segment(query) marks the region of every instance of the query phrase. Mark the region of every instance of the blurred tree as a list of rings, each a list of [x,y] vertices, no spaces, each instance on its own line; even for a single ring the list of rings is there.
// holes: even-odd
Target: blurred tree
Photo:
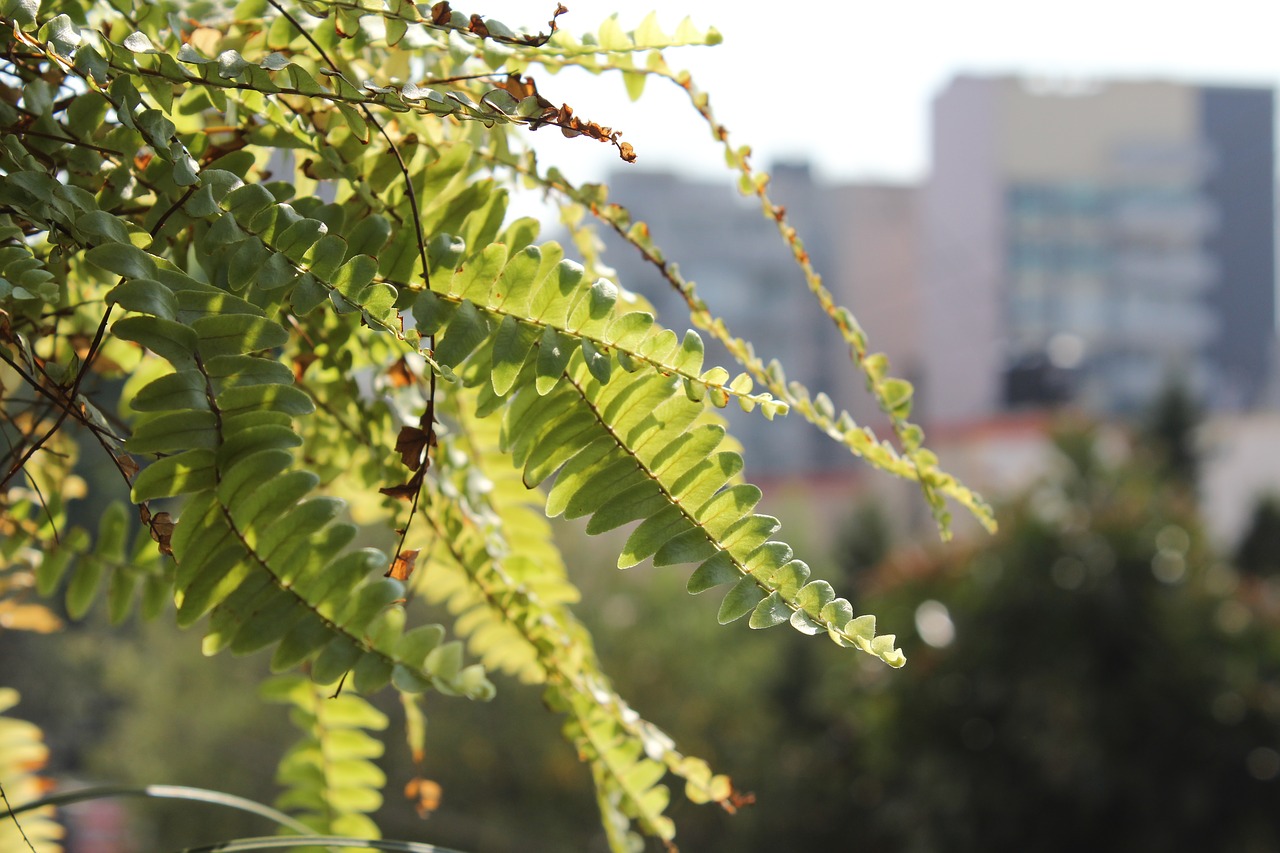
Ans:
[[[865,500],[856,507],[838,534],[835,558],[844,570],[844,581],[848,584],[855,586],[891,552],[893,541],[893,533],[890,522],[880,504],[872,500]]]
[[[1257,576],[1274,576],[1280,573],[1280,495],[1271,494],[1260,498],[1255,505],[1248,528],[1237,549],[1235,556],[1236,565],[1242,571]]]
[[[1196,429],[1204,416],[1200,407],[1185,384],[1172,378],[1164,386],[1147,413],[1143,427],[1145,435],[1150,439],[1150,448],[1160,457],[1163,471],[1171,481],[1188,486],[1195,483],[1198,475],[1199,456],[1196,446]]]
[[[898,625],[913,619],[925,647],[915,651],[913,671],[858,699],[851,712],[865,723],[880,722],[863,736],[865,765],[854,774],[853,785],[870,792],[872,850],[1120,850],[1147,849],[1275,850],[1280,843],[1280,815],[1275,809],[1280,711],[1280,661],[1262,615],[1231,595],[1235,577],[1208,554],[1192,503],[1161,479],[1158,461],[1116,455],[1114,438],[1086,428],[1058,436],[1062,470],[1010,506],[1002,516],[1002,533],[989,549],[939,560],[922,573],[891,564],[880,572],[883,589],[877,608]]]

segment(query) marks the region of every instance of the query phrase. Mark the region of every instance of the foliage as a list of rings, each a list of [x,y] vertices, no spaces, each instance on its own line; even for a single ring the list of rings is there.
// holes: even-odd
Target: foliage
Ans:
[[[1163,474],[1172,481],[1187,486],[1195,483],[1198,473],[1199,455],[1196,448],[1196,429],[1203,418],[1199,403],[1184,384],[1170,380],[1161,390],[1146,416],[1145,433],[1152,443],[1152,451],[1161,461]]]
[[[1259,576],[1274,576],[1280,572],[1280,495],[1264,495],[1256,500],[1250,520],[1236,551],[1235,562],[1240,571]]]
[[[877,608],[906,620],[914,612],[919,636],[927,638],[927,618],[943,614],[954,627],[953,638],[913,655],[912,678],[886,680],[857,700],[852,715],[835,710],[834,717],[862,729],[844,780],[866,809],[872,849],[1049,850],[1155,848],[1265,850],[1280,842],[1280,825],[1273,807],[1280,754],[1276,734],[1280,677],[1273,607],[1209,551],[1189,491],[1169,480],[1165,460],[1100,429],[1072,427],[1058,434],[1059,467],[1001,512],[1002,532],[987,548],[926,561],[888,561],[869,582]]]
[[[948,495],[992,524],[983,502],[938,467],[909,418],[911,386],[891,377],[848,311],[834,304],[742,148],[728,156],[794,253],[810,292],[849,344],[852,359],[889,416],[901,449],[880,440],[737,340],[601,187],[573,187],[552,169],[543,174],[521,134],[549,126],[637,157],[622,135],[540,95],[528,68],[618,70],[633,97],[649,76],[680,84],[724,143],[728,136],[686,74],[669,71],[662,49],[719,39],[686,23],[670,36],[651,18],[630,34],[611,20],[582,40],[565,35],[553,14],[548,35],[526,35],[440,3],[246,0],[232,10],[213,3],[3,2],[6,87],[0,90],[0,349],[6,453],[0,472],[6,561],[25,554],[42,593],[63,589],[69,615],[81,617],[103,589],[112,620],[172,611],[182,627],[204,620],[204,652],[269,650],[273,669],[306,673],[267,687],[270,697],[289,700],[307,737],[281,765],[284,800],[320,831],[370,836],[382,781],[366,727],[382,720],[360,697],[392,684],[412,710],[423,692],[489,700],[494,669],[538,685],[591,774],[611,847],[633,849],[639,832],[671,843],[666,776],[679,780],[689,801],[735,807],[734,786],[634,712],[612,687],[570,605],[577,599],[541,514],[586,517],[590,534],[633,524],[617,566],[694,564],[689,592],[727,586],[717,618],[763,628],[785,623],[900,667],[903,654],[776,536],[716,411],[732,402],[769,419],[794,411],[879,469],[918,481],[945,534]],[[702,338],[665,328],[621,285],[592,275],[527,219],[508,220],[508,185],[521,181],[557,192],[592,269],[591,240],[580,219],[587,211],[626,235],[687,298],[691,321],[728,345],[744,372],[704,365]],[[70,427],[88,437],[129,488],[130,504],[105,509],[94,536],[65,522],[76,453]],[[426,619],[418,599],[448,604],[457,640]]]
[[[301,676],[280,676],[264,684],[264,697],[271,701],[289,703],[294,724],[306,734],[286,752],[278,771],[278,780],[288,789],[276,806],[302,812],[302,820],[318,832],[357,838],[374,838],[379,830],[367,815],[381,806],[385,776],[370,761],[382,755],[384,745],[364,729],[381,730],[389,724],[386,716],[350,690],[335,696],[332,685],[326,689]]]
[[[47,784],[37,775],[47,762],[48,752],[38,727],[27,721],[0,715],[0,786],[7,804],[14,805],[38,799]],[[21,824],[9,821],[0,822],[0,847],[6,850],[33,849],[42,853],[56,853],[62,849],[58,843],[64,829],[54,820],[53,808],[44,808],[24,817]],[[4,687],[0,692],[0,714],[9,711],[18,701],[17,691]]]

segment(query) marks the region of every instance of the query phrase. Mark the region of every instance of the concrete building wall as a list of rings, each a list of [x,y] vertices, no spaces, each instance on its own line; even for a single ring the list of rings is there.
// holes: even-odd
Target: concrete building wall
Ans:
[[[1199,501],[1209,531],[1218,545],[1225,549],[1234,550],[1245,534],[1257,500],[1280,494],[1280,453],[1276,453],[1276,438],[1280,433],[1280,414],[1273,412],[1256,412],[1245,414],[1227,414],[1211,419],[1200,428],[1199,449],[1203,457]]]
[[[1004,274],[1004,216],[1001,180],[1000,91],[983,78],[959,77],[935,100],[932,136],[932,171],[921,194],[921,349],[923,373],[917,395],[921,417],[930,422],[959,422],[982,419],[1000,407],[1004,361],[1002,290]]]
[[[1269,89],[1207,87],[1201,90],[1200,133],[1206,141],[1211,160],[1204,186],[1219,216],[1217,226],[1206,242],[1218,265],[1221,283],[1211,300],[1220,322],[1210,349],[1221,375],[1217,401],[1224,409],[1255,406],[1262,395],[1273,359],[1276,299],[1274,171],[1275,150],[1274,93]]]
[[[1198,100],[1190,87],[1166,82],[1109,83],[1036,81],[1016,78],[999,78],[988,81],[999,99],[1000,177],[1009,182],[1105,183],[1124,178],[1115,173],[1117,158],[1127,144],[1144,144],[1149,152],[1158,142],[1177,143],[1195,137],[1198,123]]]

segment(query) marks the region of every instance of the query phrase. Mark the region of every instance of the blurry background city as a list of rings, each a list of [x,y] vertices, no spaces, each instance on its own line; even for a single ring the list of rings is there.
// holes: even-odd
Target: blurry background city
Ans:
[[[634,706],[760,801],[735,815],[678,805],[684,850],[852,850],[1280,850],[1280,353],[1276,345],[1276,29],[1255,18],[1233,22],[1228,4],[1204,7],[1190,25],[1162,5],[1147,31],[1118,27],[1132,43],[1194,25],[1204,40],[1239,39],[1214,69],[1130,66],[1070,40],[1081,20],[1063,22],[1061,55],[1079,54],[1093,74],[1012,53],[1009,68],[955,67],[914,109],[925,132],[920,159],[848,171],[792,140],[763,147],[758,163],[837,302],[851,308],[896,374],[916,386],[914,414],[945,466],[997,504],[1001,530],[994,538],[962,525],[956,543],[940,544],[919,492],[871,471],[802,421],[777,423],[730,411],[753,480],[805,550],[827,555],[826,577],[899,639],[910,661],[902,672],[851,659],[816,639],[716,627],[713,602],[687,598],[680,570],[614,571],[610,547],[567,523],[560,529],[604,662]],[[277,755],[292,738],[282,714],[225,701],[266,667],[257,658],[190,667],[200,641],[160,623],[109,630],[98,613],[78,629],[52,639],[0,633],[0,681],[23,691],[22,712],[45,726],[56,769],[71,781],[196,783],[270,801]],[[867,397],[828,321],[803,298],[803,283],[774,225],[705,159],[717,150],[699,134],[660,130],[698,154],[645,153],[643,129],[619,121],[642,162],[598,175],[735,332],[860,422],[882,432],[887,422]],[[534,692],[503,682],[504,701],[490,706],[429,701],[428,765],[444,791],[442,805],[424,824],[407,802],[389,802],[379,816],[385,834],[480,851],[566,850],[599,833],[587,779]],[[810,137],[835,137],[853,158],[890,130],[849,79],[802,71],[803,51],[914,50],[905,31],[871,32],[790,9],[748,17],[711,3],[694,14],[794,46],[718,76],[732,88],[719,117],[748,144],[755,110]],[[223,817],[130,806],[72,812],[72,852],[171,849],[202,840]],[[602,233],[617,281],[652,300],[662,317],[681,317],[681,299],[632,248]],[[413,774],[398,742],[399,713],[388,705],[390,790]],[[174,692],[201,710],[180,723],[162,709]],[[621,96],[617,83],[590,107],[598,121]],[[714,50],[681,58],[692,68],[719,61]],[[508,21],[537,28],[541,19],[524,10]],[[578,21],[589,27],[598,4],[585,4]],[[551,134],[538,151],[556,162]]]

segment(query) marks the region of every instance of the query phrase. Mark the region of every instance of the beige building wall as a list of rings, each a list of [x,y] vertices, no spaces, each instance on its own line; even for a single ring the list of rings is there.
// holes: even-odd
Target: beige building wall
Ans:
[[[1256,502],[1260,499],[1280,493],[1280,452],[1276,452],[1276,438],[1280,433],[1280,412],[1259,412],[1249,414],[1221,416],[1210,420],[1201,427],[1199,449],[1202,454],[1200,503],[1210,532],[1220,546],[1230,549],[1237,547],[1247,530]]]
[[[925,423],[965,423],[984,419],[1001,406],[1004,361],[1003,322],[1002,317],[1005,231],[1000,138],[1001,90],[986,79],[959,76],[935,100],[933,114],[933,170],[922,191],[920,211],[921,243],[921,324],[923,377],[917,392],[919,412]]]
[[[999,170],[1004,180],[1103,183],[1114,179],[1117,159],[1123,160],[1122,146],[1132,140],[1143,140],[1145,159],[1150,160],[1151,148],[1165,142],[1173,150],[1198,136],[1198,99],[1190,86],[1166,82],[1131,82],[1100,84],[1038,83],[1034,80],[1002,78],[990,81],[997,93],[1000,128]]]

